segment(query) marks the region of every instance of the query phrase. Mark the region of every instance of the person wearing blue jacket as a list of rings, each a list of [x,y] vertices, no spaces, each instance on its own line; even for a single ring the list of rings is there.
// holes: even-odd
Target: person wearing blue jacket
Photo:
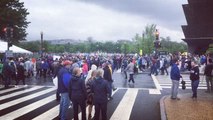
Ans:
[[[49,65],[47,61],[48,60],[46,60],[42,62],[41,66],[43,77],[46,78],[47,70],[49,69]]]
[[[62,67],[59,71],[57,76],[58,78],[58,87],[57,91],[60,95],[61,96],[60,101],[59,116],[60,120],[65,120],[66,118],[67,111],[69,107],[70,103],[69,92],[69,83],[71,79],[72,76],[70,71],[69,70],[71,66],[71,62],[67,60],[63,62],[64,67]]]
[[[86,120],[86,97],[87,99],[86,90],[85,81],[83,79],[83,75],[82,77],[80,68],[76,67],[75,67],[72,72],[72,77],[69,83],[69,95],[71,102],[72,100],[74,115],[74,120],[78,120],[78,109],[80,105],[82,116],[81,120]]]
[[[180,71],[178,67],[179,63],[179,60],[177,59],[175,59],[173,64],[171,70],[170,76],[172,81],[172,86],[171,91],[172,89],[171,94],[171,99],[175,100],[179,100],[181,99],[177,97],[179,85],[180,78],[182,78],[181,74],[180,76]]]
[[[95,113],[94,120],[99,120],[100,114],[100,112],[101,110],[102,120],[106,120],[107,118],[107,107],[108,97],[110,93],[111,88],[110,90],[108,83],[103,77],[103,72],[105,72],[101,69],[97,70],[96,76],[92,84],[91,89],[92,93],[94,93],[94,97]]]

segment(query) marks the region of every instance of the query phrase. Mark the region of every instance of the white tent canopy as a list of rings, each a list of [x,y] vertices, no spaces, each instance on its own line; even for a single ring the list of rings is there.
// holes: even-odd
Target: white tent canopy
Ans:
[[[22,48],[18,47],[14,45],[13,45],[8,49],[13,51],[13,53],[24,53],[31,54],[33,53],[29,51]],[[0,41],[0,53],[4,53],[7,49],[7,44],[8,46],[7,42]]]

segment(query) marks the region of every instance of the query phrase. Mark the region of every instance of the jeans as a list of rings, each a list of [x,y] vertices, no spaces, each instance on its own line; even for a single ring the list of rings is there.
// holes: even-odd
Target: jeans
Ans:
[[[134,84],[135,83],[133,75],[135,74],[130,74],[129,83],[131,80]]]
[[[127,73],[128,72],[124,71],[125,79],[127,79]]]
[[[151,67],[151,74],[159,75],[158,74],[157,65],[155,64],[154,63]]]
[[[164,75],[166,71],[167,76],[168,75],[168,71],[166,67],[162,67],[161,70],[161,74]],[[164,73],[164,71],[165,71],[165,72]]]
[[[209,91],[213,92],[213,78],[208,76],[206,76],[206,77],[207,91],[208,91],[211,92]]]
[[[74,113],[74,120],[78,120],[78,107],[80,106],[82,114],[82,118],[80,119],[85,120],[86,120],[86,103],[84,99],[83,100],[79,100],[75,99],[76,100],[72,100],[73,107]]]
[[[107,103],[95,103],[95,115],[94,120],[99,120],[100,114],[100,112],[101,110],[102,120],[107,120]]]
[[[67,93],[61,93],[60,106],[59,114],[60,120],[65,120],[66,119],[67,111],[69,107],[70,103],[69,94]]]
[[[179,86],[179,80],[172,80],[172,87],[171,98],[176,99],[177,97]]]
[[[5,88],[8,88],[11,83],[11,77],[9,76],[5,76],[3,77],[5,84]]]
[[[193,93],[193,97],[197,97],[197,89],[199,84],[199,80],[195,80],[191,82],[192,89]]]

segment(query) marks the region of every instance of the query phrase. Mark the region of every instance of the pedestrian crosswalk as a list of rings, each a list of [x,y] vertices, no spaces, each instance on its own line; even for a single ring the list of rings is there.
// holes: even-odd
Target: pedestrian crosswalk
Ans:
[[[113,120],[124,120],[128,118],[129,119],[133,105],[134,105],[135,99],[137,95],[138,91],[137,89],[129,89],[125,94],[122,100],[121,101],[113,114],[110,119]]]
[[[59,103],[60,102],[56,101],[56,97],[55,93],[56,91],[55,87],[39,86],[20,86],[15,88],[15,87],[7,89],[2,89],[0,88],[0,120],[24,120],[22,119],[29,120],[31,119],[36,120],[50,120],[54,119],[54,120],[58,119],[59,107]],[[115,120],[129,120],[131,115],[132,115],[132,110],[134,106],[136,106],[140,107],[141,103],[135,101],[138,96],[140,90],[141,93],[142,89],[130,88],[118,88],[117,90],[113,92],[113,100],[109,101],[108,104],[108,111],[107,113],[108,119]],[[69,108],[68,117],[69,119],[73,119],[73,115],[72,108]],[[93,110],[92,114],[94,118],[94,108],[93,106]],[[79,118],[81,118],[81,112],[79,112]],[[148,90],[144,90],[148,93],[150,91]],[[87,108],[87,114],[88,112],[88,106]]]
[[[161,87],[159,88],[171,88],[172,84],[171,80],[169,76],[161,76],[163,75],[153,76],[152,74],[153,80],[156,79],[157,79],[158,83],[157,85]],[[207,89],[206,81],[205,80],[205,76],[201,75],[200,77],[200,81],[199,84],[198,89]],[[191,81],[189,77],[189,75],[182,75],[183,79],[186,83],[186,89],[191,89]],[[182,88],[181,83],[179,87],[180,88]]]

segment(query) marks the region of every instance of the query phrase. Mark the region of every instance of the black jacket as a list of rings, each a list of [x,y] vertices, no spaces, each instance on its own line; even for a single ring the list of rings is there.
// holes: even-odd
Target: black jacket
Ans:
[[[19,64],[17,66],[17,78],[18,80],[22,80],[25,79],[24,71],[25,72],[24,66],[23,66]]]
[[[95,78],[95,80],[93,81],[91,89],[92,93],[94,93],[94,104],[98,104],[107,103],[108,99],[108,94],[110,93],[110,89],[108,85],[107,81],[102,78]]]
[[[5,62],[2,69],[2,73],[4,77],[11,77],[12,75],[12,70],[8,63],[9,62]]]
[[[209,64],[207,65],[206,66],[204,71],[204,75],[211,77],[212,76],[211,73],[213,68],[213,64]]]
[[[69,83],[69,96],[72,102],[74,100],[80,101],[78,100],[86,100],[87,97],[86,92],[85,82],[82,78],[81,76],[75,76],[73,75]]]
[[[199,75],[200,73],[199,72],[199,68],[200,67],[196,66],[192,68],[191,71],[190,76],[190,80],[194,81],[195,80],[199,80],[200,79]]]

